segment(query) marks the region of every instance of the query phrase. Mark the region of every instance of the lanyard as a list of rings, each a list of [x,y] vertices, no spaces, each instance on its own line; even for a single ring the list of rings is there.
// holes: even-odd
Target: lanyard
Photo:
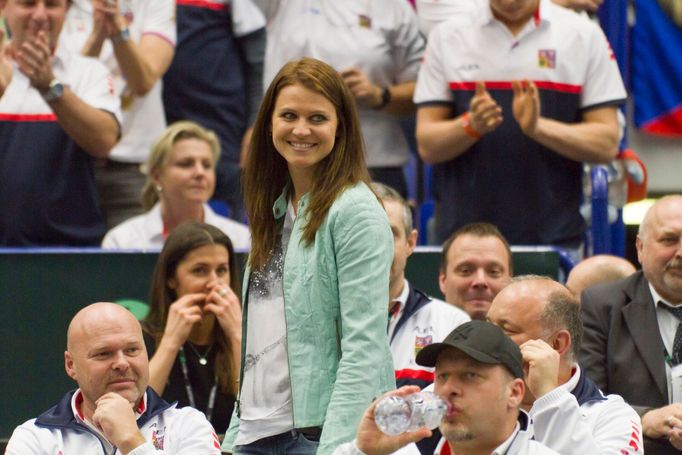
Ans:
[[[186,391],[190,406],[196,409],[196,405],[192,387],[189,379],[185,353],[183,345],[180,350],[179,357],[181,368],[183,375]],[[210,392],[206,408],[206,416],[207,420],[211,421],[217,389],[217,377],[214,376],[214,382]]]

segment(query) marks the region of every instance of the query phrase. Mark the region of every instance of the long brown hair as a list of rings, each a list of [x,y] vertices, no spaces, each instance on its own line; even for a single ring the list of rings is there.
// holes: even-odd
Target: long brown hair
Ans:
[[[283,88],[293,85],[299,85],[322,95],[334,105],[338,121],[335,144],[331,152],[315,168],[303,236],[304,241],[308,244],[313,243],[317,231],[326,216],[331,205],[344,189],[359,182],[370,183],[369,175],[366,167],[364,148],[354,97],[336,70],[325,63],[310,57],[285,64],[275,77],[266,92],[255,122],[243,179],[244,201],[252,232],[252,244],[249,260],[250,267],[260,270],[269,259],[275,247],[278,230],[277,221],[272,213],[273,205],[287,183],[289,178],[287,163],[274,147],[271,133],[273,112],[278,95]]]
[[[169,306],[180,297],[168,285],[169,279],[174,278],[178,266],[192,251],[207,245],[222,245],[227,249],[230,275],[230,286],[236,295],[240,295],[239,286],[239,277],[236,257],[232,243],[228,236],[219,229],[211,225],[192,220],[183,223],[174,229],[165,241],[164,246],[157,260],[153,274],[150,292],[150,310],[143,324],[144,329],[154,337],[157,347],[160,342],[164,332],[168,315]],[[220,389],[225,393],[236,394],[236,381],[238,372],[231,370],[230,351],[230,342],[218,323],[214,324],[214,334],[217,350],[215,364],[215,369]]]

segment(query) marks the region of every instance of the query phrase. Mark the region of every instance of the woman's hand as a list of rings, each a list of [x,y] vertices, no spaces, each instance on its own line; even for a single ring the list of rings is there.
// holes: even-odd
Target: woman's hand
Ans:
[[[200,321],[203,316],[202,306],[208,297],[203,293],[192,293],[183,296],[170,305],[162,342],[170,343],[173,348],[179,349],[186,341],[194,324]]]
[[[242,307],[239,299],[229,286],[225,284],[219,284],[214,286],[206,298],[206,303],[204,307],[204,312],[209,312],[214,314],[222,330],[230,340],[241,342]]]

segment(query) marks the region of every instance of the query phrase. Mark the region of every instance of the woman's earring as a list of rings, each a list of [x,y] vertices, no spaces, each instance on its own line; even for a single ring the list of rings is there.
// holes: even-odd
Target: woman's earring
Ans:
[[[157,192],[158,193],[162,193],[163,189],[164,188],[160,185],[156,185],[155,188]]]

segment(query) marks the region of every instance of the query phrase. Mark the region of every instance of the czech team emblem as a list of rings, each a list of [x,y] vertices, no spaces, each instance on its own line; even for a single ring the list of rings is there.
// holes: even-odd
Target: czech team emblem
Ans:
[[[556,67],[556,51],[553,49],[540,49],[538,52],[538,64],[540,68],[544,68],[553,69]]]
[[[423,337],[417,336],[415,337],[414,354],[415,356],[425,347],[433,343],[433,339],[431,335],[428,335]]]

